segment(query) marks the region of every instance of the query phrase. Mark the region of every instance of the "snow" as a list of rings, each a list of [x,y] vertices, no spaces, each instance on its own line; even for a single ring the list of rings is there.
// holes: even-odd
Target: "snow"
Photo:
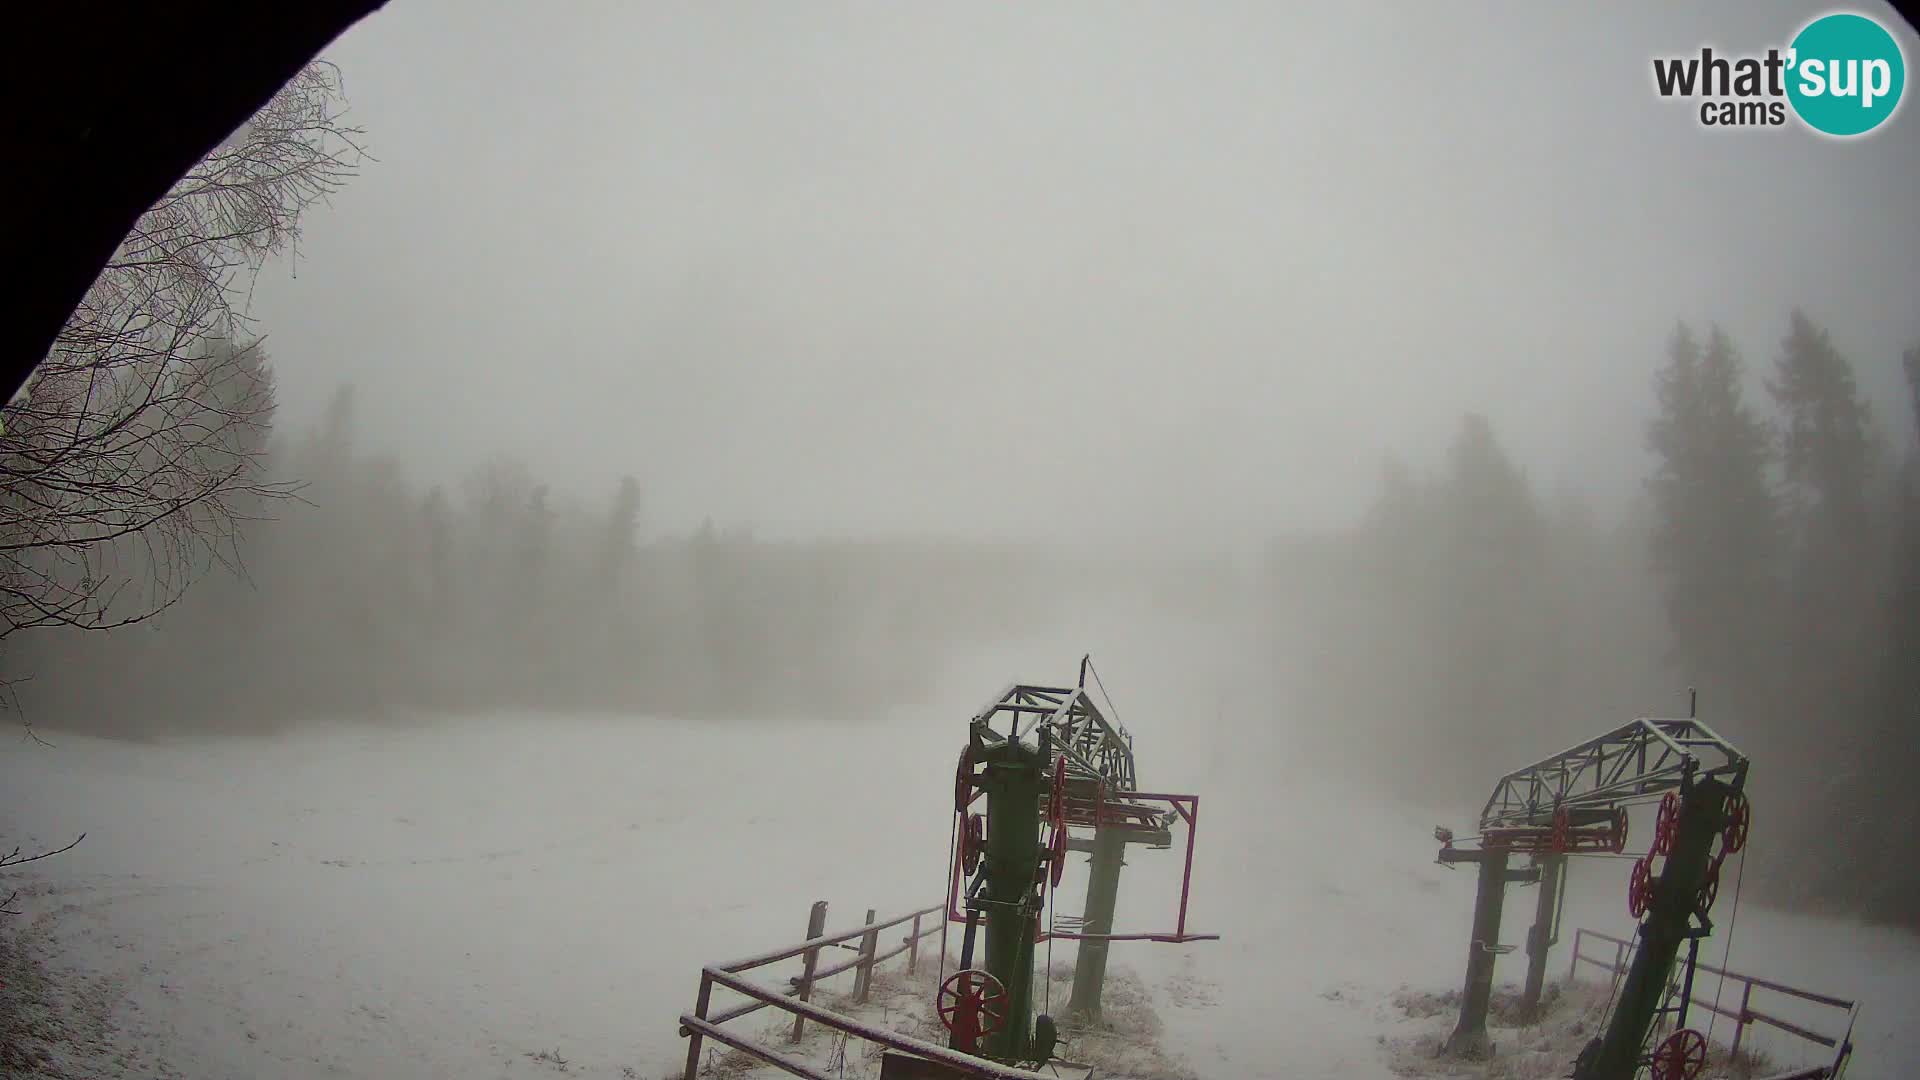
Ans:
[[[0,756],[9,842],[58,846],[85,831],[79,848],[16,874],[25,936],[112,1026],[85,1036],[74,1075],[220,1077],[534,1077],[568,1075],[666,1077],[685,1058],[675,1019],[691,1002],[700,966],[799,939],[812,899],[831,901],[830,926],[937,902],[943,894],[951,763],[967,713],[1007,680],[1004,671],[955,704],[836,724],[708,724],[623,717],[490,716],[246,738],[116,742],[59,734],[52,749],[23,740]],[[1145,784],[1203,793],[1190,928],[1224,933],[1223,943],[1115,945],[1116,962],[1139,974],[1164,1025],[1163,1045],[1202,1077],[1389,1077],[1389,1040],[1433,1029],[1392,1004],[1400,989],[1458,989],[1474,879],[1433,863],[1432,825],[1472,813],[1370,799],[1308,766],[1227,755],[1202,732],[1135,710]],[[1920,1074],[1920,941],[1908,934],[1768,912],[1747,900],[1733,931],[1735,969],[1864,1000],[1854,1077]],[[1172,924],[1181,849],[1129,853],[1118,929],[1164,929]],[[1625,936],[1624,862],[1588,861],[1575,868],[1565,923]],[[1514,889],[1502,939],[1522,941],[1534,894]],[[1525,963],[1518,951],[1501,962],[1500,979],[1517,981]],[[1060,910],[1078,912],[1077,874],[1070,871]],[[1549,974],[1563,977],[1570,940],[1562,940]],[[1726,937],[1716,934],[1702,955],[1718,963]]]

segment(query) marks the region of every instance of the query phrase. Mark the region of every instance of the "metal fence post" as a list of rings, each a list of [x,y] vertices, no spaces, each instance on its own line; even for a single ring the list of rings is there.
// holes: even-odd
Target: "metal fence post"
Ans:
[[[856,968],[856,980],[855,995],[857,1003],[865,1003],[869,998],[875,956],[877,949],[878,929],[870,929],[861,937],[860,960]],[[874,926],[877,914],[875,909],[867,909],[865,924],[870,927]]]
[[[689,1047],[683,1080],[696,1080],[702,1047],[702,1033],[695,1029],[689,1035]],[[703,969],[695,1006],[694,1015],[702,1020],[706,1019],[710,1001],[712,985],[711,976]]]
[[[920,938],[921,915],[916,913],[913,917],[911,927],[911,934],[909,946],[907,974],[911,975],[915,973],[917,968],[917,962],[918,942]]]
[[[1577,965],[1580,959],[1580,951],[1584,932],[1584,928],[1576,928],[1572,949],[1572,955],[1570,959],[1568,981],[1572,983],[1577,973]]]
[[[1744,984],[1735,1034],[1730,1051],[1731,1056],[1735,1057],[1739,1055],[1744,1032],[1751,1019],[1749,1006],[1753,983],[1749,981]]]
[[[804,954],[803,971],[798,987],[798,999],[803,1002],[809,1000],[818,957],[818,945],[807,949]],[[818,938],[824,934],[827,909],[827,902],[821,899],[811,906],[806,940]],[[805,1016],[796,1013],[789,1041],[796,1042],[801,1038]]]

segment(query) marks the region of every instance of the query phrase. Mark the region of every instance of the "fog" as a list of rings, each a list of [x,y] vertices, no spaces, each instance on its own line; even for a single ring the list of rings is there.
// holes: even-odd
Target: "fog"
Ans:
[[[60,627],[1,633],[0,677],[34,733],[141,778],[129,813],[166,820],[185,778],[319,758],[298,789],[332,824],[377,827],[340,791],[426,820],[436,799],[399,790],[439,752],[590,833],[604,806],[545,772],[534,732],[556,731],[555,770],[644,746],[743,761],[743,776],[820,775],[897,737],[896,769],[944,789],[967,716],[1008,681],[1064,683],[1089,652],[1141,747],[1143,784],[1203,788],[1235,812],[1232,854],[1203,872],[1222,911],[1255,919],[1264,901],[1234,888],[1243,864],[1278,890],[1295,858],[1464,904],[1466,883],[1375,871],[1426,846],[1427,814],[1469,828],[1496,776],[1637,716],[1700,713],[1753,757],[1759,918],[1866,920],[1909,947],[1920,877],[1900,856],[1920,817],[1912,784],[1920,663],[1920,131],[1912,105],[1869,139],[1826,140],[1800,129],[1712,132],[1651,87],[1651,56],[1776,45],[1814,11],[1801,3],[1291,9],[1275,5],[504,4],[395,0],[329,49],[369,155],[349,184],[301,217],[298,250],[245,279],[242,304],[276,403],[238,534],[183,566],[127,570],[119,611],[165,605],[155,618],[107,632]],[[1359,829],[1416,830],[1342,843],[1249,823],[1271,799],[1301,818],[1353,799]],[[1310,875],[1287,898],[1269,949],[1345,903]],[[747,828],[780,801],[763,793],[732,834],[762,882],[798,856]],[[1421,945],[1414,979],[1449,978],[1464,923]],[[1318,961],[1393,959],[1344,922]],[[140,848],[123,835],[82,865],[99,875]],[[698,783],[650,760],[649,781],[696,799]],[[251,786],[219,813],[280,813]],[[727,927],[778,936],[759,906]],[[1412,905],[1380,914],[1400,934],[1420,930]],[[137,541],[117,541],[115,567],[143,565]]]
[[[1897,354],[1920,333],[1912,286],[1920,265],[1912,196],[1920,139],[1906,123],[1844,147],[1782,131],[1716,136],[1652,92],[1646,65],[1655,52],[1763,47],[1805,15],[1796,4],[1283,12],[1265,5],[1059,5],[1042,14],[949,5],[900,13],[862,5],[570,5],[567,9],[396,3],[331,50],[377,161],[308,227],[297,270],[270,270],[253,303],[280,356],[287,410],[310,417],[342,380],[361,388],[370,429],[420,474],[453,476],[480,454],[505,451],[589,491],[640,474],[659,520],[691,528],[708,516],[783,534],[924,533],[1254,545],[1278,527],[1341,521],[1362,506],[1382,454],[1434,455],[1466,409],[1487,412],[1542,486],[1618,500],[1637,493],[1650,376],[1675,320],[1718,321],[1757,352],[1771,348],[1794,304],[1834,327],[1874,391],[1898,392]]]
[[[1492,775],[1633,715],[1677,712],[1694,686],[1730,734],[1794,757],[1762,768],[1814,801],[1907,706],[1899,583],[1910,567],[1915,400],[1898,358],[1920,340],[1920,217],[1912,197],[1920,139],[1906,122],[1847,144],[1790,131],[1707,133],[1643,78],[1648,55],[1694,47],[1760,48],[1795,22],[1793,6],[1491,11],[1493,36],[1462,14],[1067,6],[1048,11],[585,5],[552,11],[395,3],[329,50],[371,161],[302,223],[297,249],[244,282],[277,406],[260,471],[299,499],[263,502],[237,542],[198,561],[195,586],[156,622],[101,636],[55,630],[11,639],[6,667],[35,723],[122,734],[277,729],[305,718],[512,707],[601,708],[702,716],[835,715],[930,698],[935,680],[1008,637],[1060,631],[1058,664],[1147,626],[1205,626],[1274,754],[1326,757],[1365,777],[1434,783],[1469,801]],[[1699,497],[1650,428],[1665,406],[1681,431],[1701,424],[1662,396],[1677,330],[1703,347],[1719,331],[1770,450],[1753,464],[1775,511],[1687,517]],[[1865,419],[1827,441],[1867,440],[1848,468],[1855,519],[1787,447],[1793,406],[1779,395],[1793,317],[1850,378]],[[1752,547],[1753,580],[1717,586],[1728,543]],[[1850,706],[1817,747],[1787,738],[1835,704]],[[1800,638],[1855,643],[1831,658]],[[1732,492],[1723,463],[1701,481]],[[1836,529],[1858,548],[1819,546]]]

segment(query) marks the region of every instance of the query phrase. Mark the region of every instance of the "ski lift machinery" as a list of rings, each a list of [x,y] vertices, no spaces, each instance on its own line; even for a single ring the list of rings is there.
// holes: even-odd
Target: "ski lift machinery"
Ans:
[[[1098,1020],[1108,947],[1118,941],[1186,942],[1218,940],[1219,935],[1186,929],[1199,796],[1138,790],[1132,738],[1107,715],[1113,708],[1102,687],[1103,710],[1088,691],[1087,676],[1100,680],[1088,657],[1083,657],[1076,687],[1014,684],[972,716],[955,775],[952,857],[949,864],[947,923],[963,926],[958,971],[945,975],[945,943],[937,1009],[954,1049],[1009,1063],[1043,1063],[1053,1058],[1059,1031],[1051,1015],[1035,1012],[1034,973],[1037,946],[1058,938],[1080,943],[1067,1015]],[[1171,930],[1115,932],[1112,926],[1123,854],[1129,843],[1170,850],[1176,825],[1186,827],[1179,905]],[[1070,851],[1091,853],[1085,907],[1077,920],[1052,911]]]
[[[1443,1050],[1462,1057],[1491,1054],[1486,1025],[1495,958],[1511,948],[1497,945],[1504,888],[1511,881],[1540,882],[1539,910],[1528,938],[1529,969],[1523,1007],[1537,1006],[1546,953],[1553,940],[1555,892],[1569,855],[1626,856],[1629,806],[1657,804],[1648,851],[1636,859],[1629,877],[1626,906],[1637,924],[1632,961],[1611,998],[1600,1032],[1581,1052],[1573,1067],[1574,1080],[1629,1080],[1645,1067],[1654,1080],[1695,1080],[1706,1068],[1706,1039],[1686,1026],[1699,943],[1715,929],[1710,913],[1717,899],[1723,862],[1745,847],[1752,815],[1744,790],[1748,757],[1699,720],[1692,707],[1685,718],[1642,718],[1500,778],[1481,813],[1479,835],[1456,843],[1449,829],[1435,829],[1442,864],[1477,863],[1479,880],[1460,1017]],[[1671,1017],[1674,1029],[1657,1047],[1648,1045],[1660,1021]],[[1531,867],[1509,871],[1508,858],[1517,853],[1531,856]]]

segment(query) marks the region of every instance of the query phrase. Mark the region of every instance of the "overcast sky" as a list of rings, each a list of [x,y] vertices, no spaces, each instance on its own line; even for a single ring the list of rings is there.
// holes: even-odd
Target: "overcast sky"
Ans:
[[[1788,129],[1709,133],[1689,106],[1653,95],[1651,56],[1783,44],[1818,4],[1548,5],[1069,4],[555,3],[394,0],[331,48],[376,161],[308,225],[297,273],[269,270],[252,303],[279,367],[288,422],[304,421],[342,381],[357,387],[367,437],[431,480],[500,453],[597,497],[623,471],[641,477],[655,528],[686,528],[707,515],[777,533],[927,533],[1257,537],[1272,529],[1340,520],[1370,495],[1384,454],[1430,459],[1468,408],[1487,412],[1543,489],[1615,501],[1637,491],[1651,373],[1676,318],[1724,323],[1757,369],[1770,364],[1795,303],[1830,327],[1898,429],[1898,350],[1920,334],[1920,115],[1910,101],[1882,133],[1846,143]],[[1911,63],[1920,47],[1893,16]]]

